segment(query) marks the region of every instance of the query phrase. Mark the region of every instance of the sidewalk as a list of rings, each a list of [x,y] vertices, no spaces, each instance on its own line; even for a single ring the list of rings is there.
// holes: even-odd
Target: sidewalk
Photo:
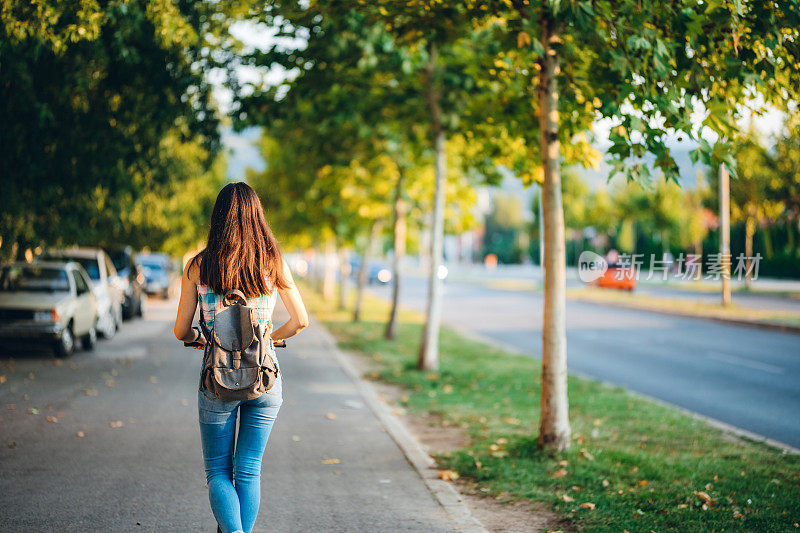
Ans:
[[[0,374],[7,378],[0,386],[2,445],[0,449],[0,510],[4,531],[214,531],[215,525],[208,503],[196,417],[196,387],[200,353],[183,348],[171,335],[172,300],[148,311],[151,319],[126,323],[126,329],[146,331],[149,336],[131,341],[129,334],[99,345],[96,353],[81,352],[59,365],[44,353],[0,359]],[[263,464],[261,509],[255,532],[330,531],[406,531],[435,532],[458,531],[458,526],[434,497],[338,362],[320,324],[313,324],[278,352],[285,378],[283,407],[273,430]],[[137,354],[117,360],[118,353]],[[142,357],[136,347],[147,348]]]

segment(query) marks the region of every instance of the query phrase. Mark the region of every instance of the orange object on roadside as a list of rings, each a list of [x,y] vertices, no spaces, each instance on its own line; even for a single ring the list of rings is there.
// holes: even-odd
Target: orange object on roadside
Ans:
[[[610,288],[632,291],[636,285],[636,280],[635,271],[631,266],[612,265],[608,265],[607,271],[592,284],[599,287]]]

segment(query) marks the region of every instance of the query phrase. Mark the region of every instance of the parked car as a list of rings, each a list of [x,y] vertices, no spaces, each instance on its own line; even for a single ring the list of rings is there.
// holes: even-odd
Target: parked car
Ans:
[[[144,287],[145,291],[148,295],[155,294],[159,294],[165,299],[169,298],[175,288],[175,284],[178,278],[177,270],[173,262],[168,255],[159,253],[141,253],[137,255],[137,263],[141,267],[145,280]]]
[[[143,305],[144,290],[143,285],[145,278],[135,260],[136,254],[130,246],[119,249],[106,249],[107,252],[117,271],[117,279],[119,283],[119,289],[122,291],[124,298],[122,305],[122,310],[123,318],[129,319],[135,316],[142,316],[143,312]]]
[[[14,263],[4,266],[0,271],[0,337],[14,341],[47,343],[52,346],[57,356],[66,357],[75,350],[76,339],[80,339],[85,350],[91,350],[96,346],[98,310],[97,299],[91,288],[91,283],[85,270],[77,263],[38,262],[33,264],[25,263]]]
[[[98,301],[98,320],[97,329],[101,336],[107,339],[112,338],[122,323],[122,303],[124,299],[116,269],[107,253],[101,249],[95,248],[75,248],[60,250],[49,250],[42,259],[61,261],[73,261],[82,265],[90,277],[92,288]]]
[[[636,288],[636,279],[635,270],[629,265],[609,264],[607,269],[592,285],[605,288],[611,288],[632,291]]]

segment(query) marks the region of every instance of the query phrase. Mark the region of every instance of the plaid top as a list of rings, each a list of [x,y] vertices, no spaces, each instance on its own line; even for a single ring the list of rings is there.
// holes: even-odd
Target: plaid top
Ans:
[[[223,308],[223,303],[224,295],[215,294],[211,288],[203,284],[197,284],[198,300],[201,311],[201,318],[208,329],[212,329],[215,313]],[[271,320],[273,311],[277,298],[278,290],[272,290],[269,294],[261,295],[255,298],[247,298],[247,305],[255,310],[255,314],[257,319],[260,324],[266,326]]]

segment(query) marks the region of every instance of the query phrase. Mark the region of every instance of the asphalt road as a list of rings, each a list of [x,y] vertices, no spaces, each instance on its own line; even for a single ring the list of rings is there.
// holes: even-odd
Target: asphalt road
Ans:
[[[197,422],[196,399],[201,352],[183,348],[171,334],[176,302],[151,301],[145,319],[127,323],[115,340],[101,342],[94,353],[80,352],[62,362],[45,353],[0,354],[0,436],[0,531],[177,531],[216,531],[208,503]],[[365,406],[355,386],[331,356],[314,323],[278,354],[284,374],[284,403],[272,433],[263,464],[261,509],[255,532],[441,531],[453,531],[452,523],[369,408]]]
[[[569,301],[567,307],[568,369],[617,384],[792,446],[800,447],[800,335],[782,333],[724,324],[700,319],[688,319],[597,304]],[[443,322],[502,342],[534,357],[541,357],[542,292],[530,290],[508,290],[491,288],[479,283],[448,281],[444,284]],[[420,310],[424,309],[428,288],[420,277],[405,277],[401,305]],[[389,299],[390,286],[372,288],[377,295]]]

